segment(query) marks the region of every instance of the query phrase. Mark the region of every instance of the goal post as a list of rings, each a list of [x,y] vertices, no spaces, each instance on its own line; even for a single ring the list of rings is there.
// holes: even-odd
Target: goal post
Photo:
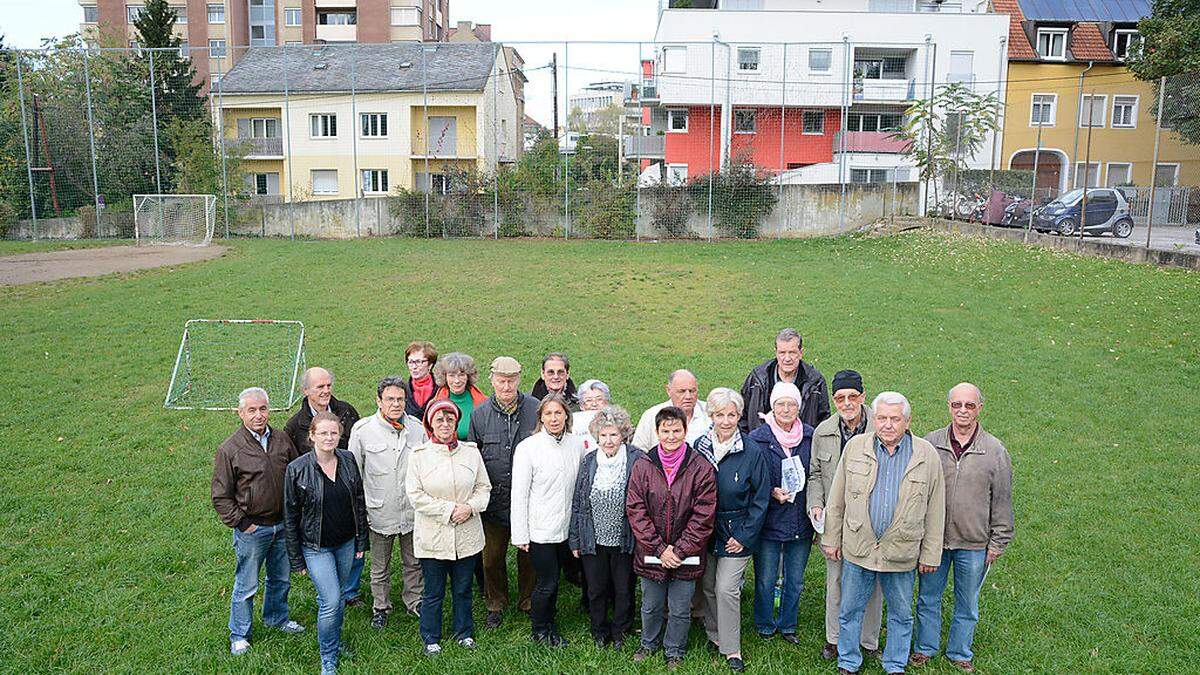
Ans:
[[[288,410],[300,399],[299,382],[305,367],[304,342],[304,324],[298,321],[262,320],[218,320],[194,319],[186,322],[163,407],[171,409],[235,410],[239,393],[248,387],[261,387],[268,392],[271,410]]]
[[[214,234],[216,211],[216,196],[211,194],[138,194],[133,196],[135,241],[138,245],[161,244],[206,246],[210,243]]]

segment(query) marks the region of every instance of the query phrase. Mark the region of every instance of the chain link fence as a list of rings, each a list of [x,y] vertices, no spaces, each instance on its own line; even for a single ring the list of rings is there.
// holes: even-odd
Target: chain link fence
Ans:
[[[0,226],[7,238],[132,238],[134,194],[216,194],[216,236],[357,237],[371,236],[656,239],[773,238],[846,232],[899,216],[935,214],[1015,226],[1038,225],[1028,212],[1083,185],[1120,188],[1137,224],[1184,225],[1200,221],[1196,78],[1180,77],[1153,85],[1107,74],[1050,78],[976,73],[971,64],[940,56],[927,43],[855,45],[852,41],[734,45],[716,39],[703,42],[567,42],[336,44],[242,47],[214,44],[171,50],[85,48],[0,51]]]

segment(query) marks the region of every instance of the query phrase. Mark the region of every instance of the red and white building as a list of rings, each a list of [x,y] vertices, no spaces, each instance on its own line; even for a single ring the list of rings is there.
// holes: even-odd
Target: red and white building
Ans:
[[[655,59],[643,62],[639,104],[650,136],[663,136],[662,155],[670,182],[682,183],[732,162],[747,162],[787,183],[877,182],[916,179],[912,166],[903,156],[904,145],[891,137],[914,100],[930,97],[930,83],[962,82],[979,93],[1005,94],[1007,16],[991,12],[990,3],[913,0],[711,0],[691,2],[692,7],[661,10],[655,40]],[[969,162],[980,169],[990,167],[1000,144],[998,137]],[[648,181],[659,174],[651,159],[642,161]]]

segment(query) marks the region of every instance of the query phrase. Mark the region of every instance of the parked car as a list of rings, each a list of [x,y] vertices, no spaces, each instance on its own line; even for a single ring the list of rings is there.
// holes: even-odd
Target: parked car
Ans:
[[[1134,226],[1128,201],[1120,190],[1109,188],[1089,188],[1087,192],[1086,221],[1082,226],[1084,234],[1099,235],[1109,231],[1118,238],[1128,238],[1132,233]],[[1055,233],[1065,236],[1078,235],[1083,214],[1084,188],[1079,188],[1063,194],[1039,209],[1033,227],[1039,231]]]

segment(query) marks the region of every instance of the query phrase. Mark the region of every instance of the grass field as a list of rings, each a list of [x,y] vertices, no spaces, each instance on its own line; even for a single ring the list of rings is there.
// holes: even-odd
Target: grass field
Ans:
[[[718,385],[739,386],[749,368],[771,355],[774,332],[790,324],[805,334],[806,356],[828,375],[848,366],[862,371],[870,394],[885,388],[906,392],[914,403],[914,429],[922,434],[946,422],[945,390],[964,378],[980,384],[988,399],[982,422],[1005,442],[1015,458],[1016,540],[988,577],[976,641],[977,665],[985,672],[1184,672],[1196,667],[1199,547],[1196,412],[1200,407],[1200,275],[916,232],[892,238],[722,244],[375,240],[351,242],[234,241],[232,251],[212,262],[119,277],[0,289],[0,366],[11,380],[0,415],[7,450],[1,470],[0,671],[295,672],[316,671],[315,595],[308,579],[293,580],[292,615],[311,628],[298,637],[257,630],[252,653],[236,661],[229,656],[226,628],[233,562],[229,531],[216,518],[208,498],[213,450],[237,424],[233,413],[167,411],[161,407],[183,323],[187,318],[299,318],[307,327],[307,361],[336,371],[336,393],[370,414],[377,378],[403,371],[403,346],[412,338],[431,338],[442,351],[465,350],[482,363],[503,352],[528,366],[551,348],[570,353],[576,381],[600,376],[633,414],[662,399],[666,371],[686,366],[698,374],[703,393]],[[397,619],[382,633],[371,632],[366,607],[349,611],[345,635],[355,655],[344,672],[628,672],[629,661],[592,649],[573,587],[560,600],[560,622],[572,647],[553,653],[528,643],[528,619],[514,611],[497,633],[480,631],[476,653],[449,648],[434,668],[421,659],[414,619]],[[814,552],[801,604],[800,647],[757,640],[749,620],[750,588],[744,595],[744,651],[753,673],[821,672],[823,566]],[[695,630],[684,673],[716,669]],[[922,671],[953,672],[943,659]]]

